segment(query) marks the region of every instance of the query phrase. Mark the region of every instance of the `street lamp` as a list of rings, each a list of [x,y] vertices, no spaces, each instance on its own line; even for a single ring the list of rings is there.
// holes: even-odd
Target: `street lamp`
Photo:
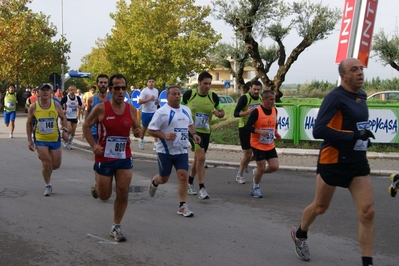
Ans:
[[[63,22],[63,0],[60,0],[61,14],[61,35],[63,38],[64,33]],[[64,84],[63,80],[64,74],[64,65],[62,62],[61,67],[61,91],[64,91]]]

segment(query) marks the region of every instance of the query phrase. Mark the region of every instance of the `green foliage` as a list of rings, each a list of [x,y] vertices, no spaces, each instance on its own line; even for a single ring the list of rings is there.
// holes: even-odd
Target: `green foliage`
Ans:
[[[315,42],[326,39],[329,35],[333,33],[337,23],[341,17],[341,13],[338,9],[330,7],[321,3],[316,4],[306,0],[296,2],[276,0],[265,0],[261,1],[257,0],[212,0],[214,17],[223,20],[226,24],[230,25],[236,34],[239,44],[245,43],[246,54],[250,56],[252,64],[255,68],[256,76],[260,78],[266,89],[278,91],[285,80],[285,77],[292,65],[298,58],[301,53]],[[290,33],[292,29],[296,29],[297,34],[301,38],[296,46],[291,51],[287,51],[284,42],[285,37]],[[242,77],[242,72],[238,71],[235,76],[237,83],[241,89],[245,83]],[[277,62],[278,66],[274,78],[268,75],[272,65]],[[265,42],[268,37],[273,43],[267,48],[259,45],[259,42]],[[277,93],[277,101],[279,101],[281,94]],[[237,60],[238,70],[242,67]],[[230,57],[235,58],[231,53]]]
[[[207,67],[199,65],[198,60],[205,59],[221,36],[217,34],[206,19],[211,11],[209,7],[195,5],[195,0],[160,0],[156,1],[146,0],[127,1],[121,0],[117,2],[117,11],[110,16],[115,22],[112,33],[107,35],[104,41],[89,55],[85,57],[84,71],[97,72],[102,68],[101,72],[112,71],[112,73],[119,72],[125,74],[129,82],[137,86],[145,84],[148,77],[156,77],[156,87],[162,87],[168,84],[179,84],[186,80],[192,71],[199,71]]]
[[[380,62],[384,65],[389,65],[396,70],[399,71],[399,37],[397,34],[392,36],[390,40],[388,35],[382,29],[373,36],[373,41],[372,50],[377,54],[373,57],[377,57]]]
[[[34,13],[26,6],[29,0],[8,0],[0,2],[0,56],[2,59],[0,66],[0,76],[6,81],[19,84],[26,86],[35,86],[40,83],[48,80],[51,73],[60,71],[61,64],[66,62],[68,58],[66,54],[70,52],[70,44],[62,35],[60,39],[56,40],[57,30],[53,24],[49,22],[49,17],[41,13]]]

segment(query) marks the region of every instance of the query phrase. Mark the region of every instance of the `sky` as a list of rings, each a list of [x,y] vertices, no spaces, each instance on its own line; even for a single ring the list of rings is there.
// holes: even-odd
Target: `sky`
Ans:
[[[57,28],[59,33],[63,32],[71,43],[70,59],[68,63],[71,69],[78,70],[83,56],[90,53],[92,48],[96,46],[95,41],[99,38],[103,38],[110,32],[115,22],[108,15],[116,11],[116,0],[34,0],[29,6],[34,12],[41,12],[50,16],[50,20]],[[327,39],[316,42],[302,53],[287,74],[285,84],[312,82],[312,80],[337,82],[338,76],[338,70],[335,62],[341,19],[334,32]],[[384,1],[380,0],[377,11],[374,34],[382,28],[387,35],[398,34],[398,16],[397,9],[392,7],[399,6],[399,0]],[[369,80],[377,76],[382,79],[399,78],[399,72],[388,66],[384,66],[374,58],[370,58],[367,69],[365,69],[365,78]],[[233,30],[223,22],[210,17],[209,20],[216,31],[222,34],[223,42],[233,43]],[[301,40],[294,29],[284,41],[287,55]],[[336,7],[343,11],[345,0],[323,0],[322,3],[332,8]],[[202,5],[211,4],[211,0],[196,0],[197,4]],[[271,79],[275,75],[277,68],[273,66],[268,74]],[[311,2],[318,3],[322,0],[311,0]]]

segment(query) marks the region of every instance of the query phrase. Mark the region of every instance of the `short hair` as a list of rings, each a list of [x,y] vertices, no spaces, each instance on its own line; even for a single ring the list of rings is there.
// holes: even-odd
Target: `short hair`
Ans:
[[[97,90],[97,87],[94,85],[92,85],[89,90],[92,89]]]
[[[198,82],[199,82],[203,81],[205,78],[209,78],[212,79],[212,76],[209,72],[205,71],[201,73],[200,74],[198,77]]]
[[[16,88],[15,84],[9,84],[7,88],[12,87],[15,89]]]
[[[150,77],[147,79],[147,83],[149,80],[154,80],[155,82],[155,78],[154,77]]]
[[[251,88],[254,84],[256,86],[260,86],[262,88],[263,85],[262,84],[259,80],[256,80],[251,82]]]
[[[96,83],[98,83],[100,78],[107,78],[109,81],[109,79],[108,75],[101,73],[103,74],[99,74],[96,79]]]
[[[124,75],[120,74],[116,74],[112,75],[109,79],[109,87],[113,87],[113,83],[114,79],[123,79],[125,82],[126,87],[127,85],[127,81]]]
[[[168,87],[167,86],[166,92],[168,96],[170,93],[170,89],[174,88],[178,88],[180,92],[180,87],[176,85],[172,85]]]
[[[264,90],[262,93],[262,99],[264,99],[269,95],[275,95],[275,92],[271,90]]]

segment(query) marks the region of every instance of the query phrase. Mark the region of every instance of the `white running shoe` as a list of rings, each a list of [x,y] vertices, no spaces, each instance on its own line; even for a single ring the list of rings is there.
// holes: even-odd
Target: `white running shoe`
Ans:
[[[298,239],[296,236],[296,234],[297,228],[295,228],[291,230],[291,237],[295,244],[295,249],[297,256],[301,259],[305,261],[309,261],[311,258],[308,245],[308,240],[306,239]]]
[[[144,150],[144,141],[141,139],[140,138],[138,142],[139,148],[139,149]]]
[[[197,193],[194,188],[194,185],[192,184],[188,184],[188,191],[187,191],[189,195],[197,195]]]
[[[198,198],[203,200],[206,199],[210,199],[210,198],[205,188],[204,187],[200,189],[199,192]]]
[[[9,138],[13,138],[13,134],[9,134]]]
[[[46,185],[46,189],[44,193],[42,194],[45,196],[50,196],[52,193],[52,186],[50,185]]]
[[[179,209],[177,212],[177,214],[182,215],[185,217],[193,217],[194,215],[192,211],[190,210],[189,209],[186,203],[184,203]]]
[[[238,173],[237,172],[236,181],[237,183],[241,184],[245,184],[245,178],[241,175]]]

